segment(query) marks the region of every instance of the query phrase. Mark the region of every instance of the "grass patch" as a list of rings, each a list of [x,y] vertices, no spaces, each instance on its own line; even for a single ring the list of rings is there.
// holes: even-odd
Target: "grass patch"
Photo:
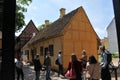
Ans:
[[[117,54],[112,54],[112,58],[119,58],[119,55]]]

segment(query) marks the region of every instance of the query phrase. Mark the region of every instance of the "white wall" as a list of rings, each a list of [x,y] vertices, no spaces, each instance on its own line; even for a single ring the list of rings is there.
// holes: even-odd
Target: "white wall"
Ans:
[[[115,53],[116,54],[117,53],[118,55],[118,47],[117,36],[116,29],[115,18],[113,18],[113,19],[107,28],[107,33],[109,46],[109,49],[111,53]]]

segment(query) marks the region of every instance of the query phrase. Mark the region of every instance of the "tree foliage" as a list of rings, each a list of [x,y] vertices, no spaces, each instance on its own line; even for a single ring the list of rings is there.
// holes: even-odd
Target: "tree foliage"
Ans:
[[[29,4],[33,1],[31,0],[16,0],[16,12],[15,25],[16,28],[15,29],[16,32],[21,30],[22,28],[25,24],[24,18],[25,18],[24,14],[22,13],[27,12],[27,6],[29,6]]]
[[[39,26],[38,25],[38,29],[39,31],[45,27],[45,24],[43,24]]]
[[[47,25],[43,24],[41,26],[40,24],[37,28],[39,31],[45,27]],[[50,22],[49,25],[53,23],[51,22]]]

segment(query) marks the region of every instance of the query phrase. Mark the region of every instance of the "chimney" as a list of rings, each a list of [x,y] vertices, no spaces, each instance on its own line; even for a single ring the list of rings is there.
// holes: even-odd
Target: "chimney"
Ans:
[[[65,8],[61,8],[60,11],[60,18],[61,18],[65,15],[65,11],[66,9]]]
[[[45,20],[45,26],[48,26],[49,24],[49,20]]]

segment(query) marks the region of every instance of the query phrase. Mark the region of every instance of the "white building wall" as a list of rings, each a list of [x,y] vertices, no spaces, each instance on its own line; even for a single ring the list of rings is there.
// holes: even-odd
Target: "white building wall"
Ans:
[[[113,19],[107,28],[107,33],[108,39],[109,49],[111,53],[118,54],[118,47],[117,36],[116,29],[115,18],[113,18]]]

